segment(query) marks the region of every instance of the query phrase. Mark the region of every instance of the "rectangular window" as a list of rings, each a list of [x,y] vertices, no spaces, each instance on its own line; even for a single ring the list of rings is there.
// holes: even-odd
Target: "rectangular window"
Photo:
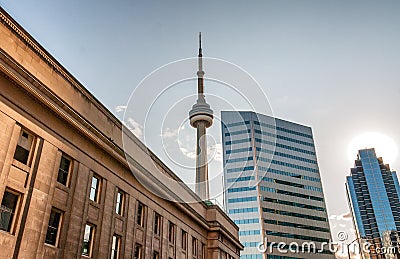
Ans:
[[[138,244],[135,245],[134,255],[134,259],[142,259],[143,257],[143,255],[142,246]]]
[[[113,235],[112,242],[111,255],[111,259],[118,259],[119,257],[120,238],[119,236],[115,235]]]
[[[153,259],[159,259],[159,252],[154,251],[153,254]]]
[[[66,186],[67,186],[68,182],[71,164],[71,160],[67,158],[63,155],[61,158],[60,165],[59,167],[57,181],[62,184]]]
[[[21,131],[18,142],[15,152],[14,157],[14,159],[26,165],[29,165],[30,153],[31,151],[34,138],[32,134],[27,133],[25,130],[21,130]]]
[[[188,236],[187,232],[186,232],[182,230],[182,241],[181,245],[182,249],[186,251],[187,249],[187,242]]]
[[[61,226],[62,214],[63,213],[59,211],[53,208],[52,208],[49,220],[46,236],[45,243],[55,246],[57,246],[59,231],[59,230]]]
[[[0,209],[0,230],[11,232],[15,218],[16,213],[20,195],[16,194],[7,190],[4,193]]]
[[[175,225],[171,222],[169,222],[168,233],[168,239],[170,243],[175,243]]]
[[[93,176],[92,179],[91,184],[90,195],[89,199],[95,202],[98,202],[99,198],[99,192],[100,182],[100,178],[97,176]]]
[[[84,237],[83,241],[82,254],[90,257],[92,256],[93,242],[94,237],[95,233],[95,227],[89,224],[86,224],[84,232]]]
[[[158,236],[159,236],[161,231],[160,232],[161,226],[161,216],[157,213],[155,213],[154,222],[154,234]]]
[[[197,239],[193,237],[192,240],[192,252],[193,256],[197,256],[198,252],[198,248]]]
[[[144,225],[144,206],[143,204],[139,202],[137,210],[137,223],[138,225],[143,227]]]
[[[120,190],[118,189],[116,200],[116,213],[122,216],[123,215],[124,203],[124,193]]]

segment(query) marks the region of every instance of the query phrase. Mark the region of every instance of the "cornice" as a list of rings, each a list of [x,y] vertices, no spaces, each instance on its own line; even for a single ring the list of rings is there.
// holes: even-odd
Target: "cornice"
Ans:
[[[27,32],[21,27],[0,5],[0,22],[6,25],[12,33],[22,40],[37,55],[50,66],[68,82],[76,88],[94,105],[105,114],[107,118],[111,120],[114,124],[113,126],[117,127],[121,132],[128,133],[130,132],[123,129],[123,125],[119,119],[117,118],[76,79],[50,54]],[[109,145],[114,146],[114,150],[124,156],[122,147],[112,141],[111,136],[107,136],[86,120],[82,118],[79,113],[75,111],[46,87],[39,82],[33,75],[25,76],[25,78],[30,82],[44,91],[49,93],[52,97],[61,107],[68,109],[70,114],[89,128],[93,128],[98,133],[97,136]],[[129,134],[128,137],[144,151],[148,153],[154,161],[164,169],[164,171],[177,181],[181,181],[177,175],[172,172],[160,159],[133,134]],[[13,59],[13,61],[13,68],[18,68],[19,72],[23,71],[22,70]],[[0,49],[3,55],[8,57],[9,60],[12,60],[5,52]],[[28,74],[25,70],[23,74]]]
[[[4,24],[9,28],[11,32],[24,42],[32,51],[50,66],[53,70],[59,74],[69,83],[77,89],[82,94],[109,119],[113,122],[113,127],[117,127],[120,132],[123,132],[130,135],[128,137],[144,151],[151,155],[152,159],[164,169],[167,174],[176,179],[177,177],[164,163],[133,134],[129,134],[129,130],[124,130],[121,121],[117,118],[79,82],[50,54],[27,32],[21,27],[0,5],[0,22]],[[111,147],[118,153],[124,157],[124,153],[122,147],[113,141],[111,136],[107,136],[94,125],[86,120],[82,116],[54,94],[49,88],[45,87],[41,82],[28,72],[17,64],[18,63],[6,53],[0,49],[1,54],[11,61],[13,62],[6,62],[24,76],[24,78],[41,90],[61,107],[65,108],[69,114],[89,129],[96,133],[95,135]]]
[[[116,123],[121,130],[122,128],[120,121],[95,97],[70,73],[49,53],[21,26],[0,6],[0,22],[6,25],[14,35],[15,35],[29,47],[32,51],[52,68],[56,72],[60,75],[69,83],[76,88],[110,119]]]

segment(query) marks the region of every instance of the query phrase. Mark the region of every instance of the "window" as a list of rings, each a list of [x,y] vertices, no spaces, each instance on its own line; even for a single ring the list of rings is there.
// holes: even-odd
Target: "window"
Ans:
[[[68,182],[69,175],[71,162],[70,159],[67,158],[63,155],[61,158],[60,165],[59,167],[57,181],[62,184],[66,186],[67,186]]]
[[[197,257],[198,251],[197,239],[193,237],[192,240],[192,253],[195,257],[196,255]]]
[[[156,235],[160,235],[161,223],[161,216],[157,213],[155,213],[154,222],[154,234]]]
[[[6,190],[3,197],[0,209],[0,230],[11,232],[15,216],[20,195],[17,194]]]
[[[100,178],[97,176],[93,176],[92,179],[90,193],[90,200],[95,201],[93,202],[98,202],[99,198],[99,192],[100,182]]]
[[[49,220],[46,236],[45,243],[55,246],[57,246],[59,230],[61,226],[62,213],[59,211],[53,208],[52,208]]]
[[[143,257],[143,255],[142,246],[138,244],[135,245],[134,255],[134,259],[142,259]]]
[[[93,243],[95,228],[95,227],[89,224],[86,224],[85,229],[83,242],[82,253],[84,255],[91,257],[92,253]]]
[[[118,259],[119,257],[120,238],[119,236],[115,235],[113,235],[112,242],[111,255],[111,259]]]
[[[139,202],[137,210],[137,223],[138,225],[143,227],[144,225],[144,206],[143,204]]]
[[[153,254],[153,259],[159,259],[159,252],[154,251]]]
[[[186,232],[182,230],[182,241],[181,245],[182,249],[186,251],[187,249],[187,242],[188,236],[187,232]]]
[[[124,199],[124,193],[120,190],[118,189],[116,200],[116,213],[122,216],[123,215]]]
[[[175,243],[175,225],[171,222],[169,222],[168,233],[168,239],[170,243]]]
[[[21,131],[18,142],[15,152],[14,157],[14,159],[26,165],[29,165],[30,152],[32,147],[33,139],[34,139],[32,135],[23,130],[21,130]]]

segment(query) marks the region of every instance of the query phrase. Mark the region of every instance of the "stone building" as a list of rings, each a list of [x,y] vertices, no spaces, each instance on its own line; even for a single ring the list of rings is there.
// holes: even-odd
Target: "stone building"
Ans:
[[[161,198],[139,184],[127,162],[122,146],[122,123],[116,118],[17,23],[0,7],[0,222],[0,258],[197,258],[238,258],[242,247],[238,238],[238,228],[218,206],[200,201],[194,203],[172,202]],[[131,133],[128,137],[131,150],[130,157],[134,170],[149,175],[158,172],[178,180],[177,176]],[[194,193],[183,183],[180,190],[170,190],[154,179],[153,185],[163,192],[168,192],[172,195],[177,192],[196,197]]]

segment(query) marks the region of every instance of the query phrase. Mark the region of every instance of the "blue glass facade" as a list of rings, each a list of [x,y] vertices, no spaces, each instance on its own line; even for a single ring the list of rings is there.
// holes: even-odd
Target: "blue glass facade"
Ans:
[[[397,246],[399,239],[398,234],[400,230],[400,206],[399,199],[400,195],[398,181],[396,173],[390,170],[389,165],[384,164],[382,158],[377,158],[374,148],[359,150],[357,159],[355,162],[355,167],[351,169],[351,175],[347,177],[346,187],[348,200],[353,216],[353,220],[358,236],[361,238],[367,239],[377,247],[388,246]],[[384,258],[393,258],[391,257],[381,257]]]
[[[288,258],[292,259],[305,258],[335,258],[332,254],[324,252],[319,254],[309,253],[280,253],[277,249],[263,254],[257,250],[257,246],[260,241],[291,243],[295,242],[300,245],[305,242],[314,242],[319,243],[328,242],[331,238],[322,186],[311,128],[294,123],[251,112],[222,112],[222,135],[224,166],[224,174],[225,206],[229,215],[239,226],[240,239],[245,248],[240,258]]]
[[[361,213],[360,209],[358,205],[357,198],[356,194],[353,180],[351,177],[347,177],[347,187],[348,197],[350,197],[349,202],[352,204],[349,206],[353,208],[353,216],[355,219],[355,228],[356,226],[358,232],[362,237],[366,236],[363,224],[362,223]]]
[[[399,181],[397,177],[397,174],[394,172],[392,172],[392,176],[395,186],[397,192],[399,196],[399,201],[400,199],[400,186]]]

